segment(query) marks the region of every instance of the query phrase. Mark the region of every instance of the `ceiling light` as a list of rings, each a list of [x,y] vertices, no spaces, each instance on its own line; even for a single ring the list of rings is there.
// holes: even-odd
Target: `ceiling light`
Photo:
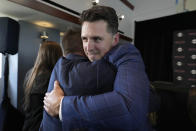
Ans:
[[[92,4],[95,5],[97,5],[99,2],[99,0],[92,0]]]
[[[36,21],[35,24],[42,27],[51,28],[55,26],[49,22],[43,21]]]
[[[64,36],[65,32],[60,32],[60,36]]]
[[[119,18],[119,20],[122,20],[126,17],[124,15],[120,15]]]
[[[49,38],[48,35],[49,34],[45,31],[43,31],[42,33],[41,31],[40,38],[44,40],[45,40]]]

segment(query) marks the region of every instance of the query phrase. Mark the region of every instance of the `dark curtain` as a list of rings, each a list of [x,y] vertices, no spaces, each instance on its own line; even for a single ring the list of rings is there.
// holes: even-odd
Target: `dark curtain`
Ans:
[[[173,32],[178,30],[195,29],[196,29],[196,11],[191,11],[193,12],[187,12],[179,14],[164,17],[143,21],[141,21],[135,22],[135,45],[139,50],[140,51],[144,61],[146,67],[146,71],[149,77],[150,81],[167,81],[172,82],[173,80],[172,58],[173,36]]]

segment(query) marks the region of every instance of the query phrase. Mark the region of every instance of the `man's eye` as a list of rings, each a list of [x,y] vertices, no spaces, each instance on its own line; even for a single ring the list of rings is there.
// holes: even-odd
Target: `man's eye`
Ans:
[[[87,38],[82,38],[83,43],[84,42],[87,42]]]
[[[101,41],[101,38],[97,38],[99,37],[95,38],[94,37],[94,41],[97,43]]]

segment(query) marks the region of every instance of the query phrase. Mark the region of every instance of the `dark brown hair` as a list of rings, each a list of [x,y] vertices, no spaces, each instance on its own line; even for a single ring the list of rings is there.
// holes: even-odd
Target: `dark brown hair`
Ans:
[[[30,97],[29,97],[32,87],[34,81],[37,75],[44,72],[52,72],[53,68],[55,65],[57,61],[62,55],[62,51],[60,45],[58,43],[51,41],[44,41],[40,46],[36,60],[34,65],[26,81],[25,86],[25,91],[24,106],[24,110],[26,110],[27,109],[29,105],[29,101]]]
[[[84,54],[82,41],[81,38],[81,29],[75,28],[69,28],[65,33],[65,34],[62,41],[62,46],[64,55],[67,55],[68,53],[72,53],[81,52],[79,53]]]
[[[97,5],[87,10],[85,10],[82,12],[80,20],[83,25],[83,22],[87,21],[88,22],[93,22],[101,20],[104,20],[108,25],[108,32],[113,33],[111,34],[116,34],[118,30],[118,17],[115,10],[113,8],[105,6],[101,6]]]

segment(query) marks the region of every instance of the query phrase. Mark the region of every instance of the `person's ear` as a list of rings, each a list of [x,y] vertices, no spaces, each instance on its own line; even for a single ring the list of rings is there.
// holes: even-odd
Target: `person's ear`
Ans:
[[[119,42],[119,33],[117,33],[113,35],[113,46],[116,46]]]

